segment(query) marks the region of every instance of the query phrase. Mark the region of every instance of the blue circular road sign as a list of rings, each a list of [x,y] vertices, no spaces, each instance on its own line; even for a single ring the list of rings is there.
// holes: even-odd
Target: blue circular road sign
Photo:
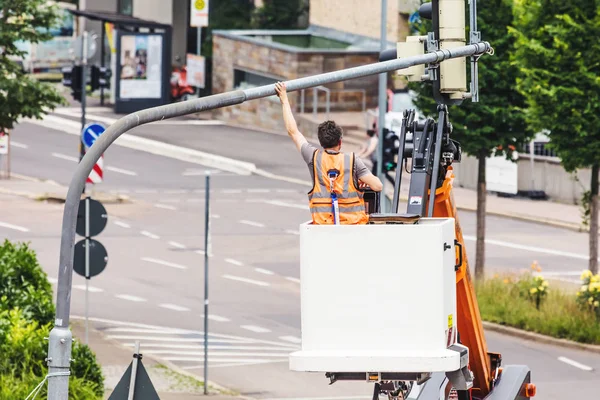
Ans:
[[[90,123],[85,126],[83,130],[81,138],[83,143],[87,149],[91,148],[94,143],[100,136],[105,130],[104,126],[98,123]]]

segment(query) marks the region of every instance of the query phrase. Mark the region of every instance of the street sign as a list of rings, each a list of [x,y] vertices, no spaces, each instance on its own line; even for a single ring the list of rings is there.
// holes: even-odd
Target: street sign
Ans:
[[[108,260],[107,251],[101,243],[93,239],[89,239],[89,277],[93,277],[100,274],[106,267]],[[83,239],[75,244],[74,253],[74,263],[73,268],[75,272],[84,277],[86,277],[85,258],[85,247],[86,239]]]
[[[86,150],[92,147],[93,144],[100,136],[105,130],[105,128],[102,124],[98,123],[90,123],[85,126],[83,130],[81,135],[81,139],[86,148]]]
[[[143,364],[141,355],[137,354],[133,361],[130,364],[113,391],[108,400],[127,400],[131,398],[134,400],[160,400],[160,399]],[[129,397],[132,378],[132,374],[134,374],[133,378],[133,397]],[[133,366],[137,361],[137,365],[134,373]]]
[[[190,0],[191,6],[190,22],[190,26],[197,27],[203,27],[208,26],[209,22],[209,0]]]
[[[108,216],[105,208],[99,201],[89,198],[89,236],[91,237],[99,234],[106,228]],[[77,217],[76,233],[81,236],[85,236],[85,222],[86,200],[82,199],[79,204],[79,207]]]

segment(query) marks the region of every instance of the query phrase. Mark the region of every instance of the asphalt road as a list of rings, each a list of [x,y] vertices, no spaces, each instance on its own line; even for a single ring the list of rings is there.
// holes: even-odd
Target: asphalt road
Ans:
[[[248,395],[263,398],[312,398],[316,397],[371,398],[371,386],[360,383],[337,383],[330,386],[322,374],[301,374],[288,371],[287,354],[300,346],[300,297],[298,279],[298,224],[309,220],[304,187],[256,176],[243,176],[213,171],[211,183],[211,239],[213,256],[209,258],[210,309],[209,313],[210,379]],[[109,252],[109,264],[104,272],[91,280],[90,311],[95,323],[115,340],[128,345],[140,339],[145,353],[160,356],[198,374],[202,373],[203,354],[202,350],[204,266],[204,167],[124,148],[114,145],[105,155],[106,181],[97,189],[128,194],[133,199],[130,204],[108,205],[109,225],[98,238]],[[487,235],[497,243],[487,246],[487,267],[491,272],[528,268],[532,260],[538,260],[545,270],[577,273],[586,267],[587,235],[569,231],[489,216]],[[524,363],[530,366],[540,399],[590,398],[598,387],[600,356],[579,351],[538,344],[487,332],[489,351],[502,352],[505,365]],[[13,172],[68,184],[76,163],[78,137],[60,132],[60,126],[42,126],[23,123],[13,132]],[[3,195],[0,199],[4,212],[0,220],[0,234],[13,240],[30,241],[49,277],[56,278],[62,205],[25,201],[19,197]],[[180,125],[172,127],[155,125],[147,128],[164,130],[170,137],[202,135],[207,146],[224,143],[233,156],[237,150],[244,160],[257,141],[264,144],[261,159],[285,150],[287,155],[276,162],[262,160],[261,166],[281,175],[303,163],[292,147],[278,136],[237,131],[237,137],[225,140],[215,126],[188,127]],[[78,317],[84,315],[84,279],[75,275],[71,312]],[[460,217],[466,237],[474,237],[474,214],[461,212]],[[469,257],[474,258],[474,243],[467,242]],[[299,170],[295,177],[305,177]]]

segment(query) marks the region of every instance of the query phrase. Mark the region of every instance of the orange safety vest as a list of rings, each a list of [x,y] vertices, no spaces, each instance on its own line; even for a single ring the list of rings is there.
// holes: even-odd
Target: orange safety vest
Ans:
[[[358,189],[355,183],[354,168],[354,153],[343,153],[331,154],[319,149],[313,153],[313,172],[314,178],[313,187],[308,194],[310,211],[311,211],[313,224],[324,225],[334,223],[331,193],[331,184],[328,172],[335,169],[339,174],[334,181],[334,190],[338,200],[340,224],[354,225],[359,224],[367,224],[369,219],[365,207],[362,191]]]

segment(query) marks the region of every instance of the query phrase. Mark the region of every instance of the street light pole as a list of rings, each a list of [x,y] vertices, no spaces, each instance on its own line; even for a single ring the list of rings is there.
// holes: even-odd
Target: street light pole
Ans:
[[[383,174],[383,152],[384,142],[383,131],[385,123],[385,116],[387,109],[387,72],[379,74],[379,92],[378,105],[379,109],[378,124],[378,138],[377,161],[377,170],[376,172],[384,187],[382,190],[383,195],[385,189],[385,180]],[[386,49],[387,36],[387,0],[381,0],[381,24],[380,47],[380,51],[382,52]],[[383,213],[387,212],[386,195],[380,196],[380,211]]]

